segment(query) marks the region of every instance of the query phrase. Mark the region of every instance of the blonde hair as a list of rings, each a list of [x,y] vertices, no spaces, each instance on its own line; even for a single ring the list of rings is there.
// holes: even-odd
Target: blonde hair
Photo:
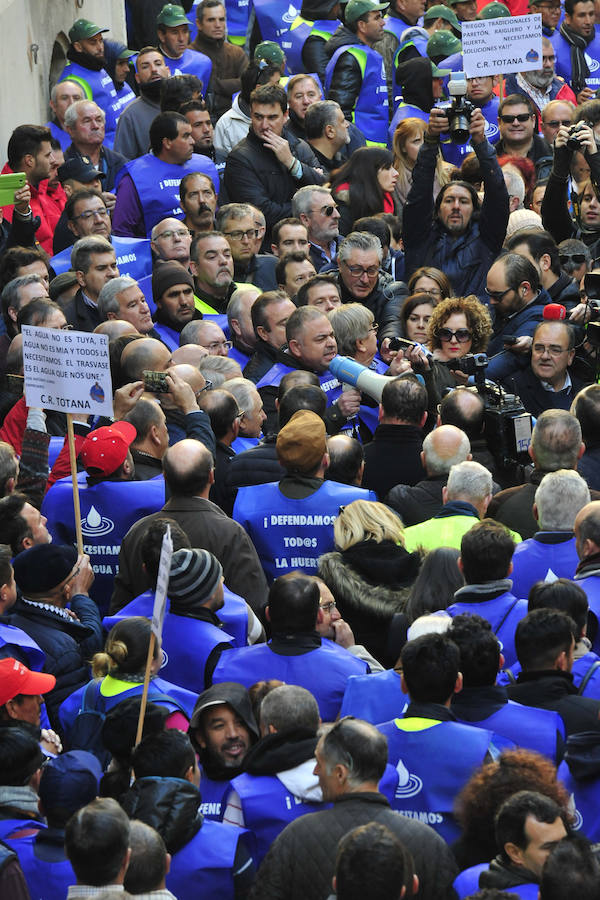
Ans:
[[[405,148],[408,141],[419,135],[423,137],[426,127],[426,122],[416,117],[407,117],[399,122],[394,133],[392,144],[393,164],[398,173],[398,178],[396,189],[401,197],[406,197],[412,184],[412,173],[414,165],[409,163]],[[444,163],[440,150],[436,164],[436,176],[438,184],[438,189],[450,180],[447,168]]]
[[[403,525],[398,516],[382,503],[362,500],[357,500],[344,507],[334,522],[334,535],[336,547],[342,551],[362,541],[371,540],[379,543],[385,540],[390,540],[397,544],[404,546],[404,532]]]
[[[102,678],[108,675],[117,676],[119,672],[133,675],[144,674],[151,633],[151,624],[148,618],[140,616],[133,616],[119,621],[115,624],[109,633],[104,650],[95,654],[92,660],[92,674],[94,678]],[[159,648],[155,644],[154,658],[158,656]]]

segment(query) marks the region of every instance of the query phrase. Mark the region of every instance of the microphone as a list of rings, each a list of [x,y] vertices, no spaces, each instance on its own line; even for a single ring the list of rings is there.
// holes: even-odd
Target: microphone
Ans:
[[[544,307],[543,314],[543,320],[564,320],[566,317],[566,307],[557,303],[549,303]]]

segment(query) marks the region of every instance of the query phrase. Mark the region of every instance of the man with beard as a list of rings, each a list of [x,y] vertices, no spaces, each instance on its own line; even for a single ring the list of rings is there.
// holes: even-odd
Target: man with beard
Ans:
[[[213,686],[200,694],[191,719],[188,734],[198,754],[201,767],[202,800],[200,811],[209,820],[222,821],[225,808],[225,799],[231,788],[230,780],[241,773],[244,760],[251,746],[260,735],[253,715],[250,697],[246,689],[237,683],[225,682]]]
[[[546,37],[542,37],[542,69],[507,75],[505,82],[505,95],[523,94],[529,97],[537,108],[540,115],[548,102],[555,100],[571,101],[574,105],[578,102],[574,93],[564,79],[557,76],[555,72],[556,57],[554,48],[550,40]]]
[[[600,39],[595,30],[595,6],[593,0],[565,0],[565,16],[558,32],[553,35],[553,43],[556,54],[556,73],[570,85],[577,97],[578,105],[594,97],[594,93],[600,86],[600,78],[595,64],[600,57]]]
[[[214,230],[214,218],[217,202],[217,197],[212,180],[207,176],[200,173],[192,173],[185,176],[181,181],[179,191],[181,206],[185,214],[183,222],[194,237],[196,233]]]
[[[305,117],[305,127],[306,139],[322,168],[329,174],[343,163],[341,154],[350,142],[349,128],[350,124],[345,118],[340,106],[335,101],[318,101],[312,104]]]
[[[175,350],[179,345],[180,334],[184,326],[198,315],[194,307],[193,278],[181,263],[174,261],[158,262],[154,269],[152,280],[152,292],[157,308],[154,318],[154,326],[161,339],[171,350]]]
[[[102,35],[109,30],[100,27],[89,20],[81,18],[76,21],[68,32],[70,46],[66,54],[70,61],[59,77],[58,82],[66,80],[74,81],[82,86],[86,97],[97,103],[106,114],[106,126],[105,143],[109,148],[113,147],[118,116],[117,109],[118,101],[114,84],[106,69],[106,60],[104,56],[104,40]]]
[[[140,96],[130,104],[126,108],[119,118],[116,133],[114,148],[129,160],[136,158],[147,152],[149,145],[149,127],[160,111],[160,93],[163,80],[169,77],[170,73],[161,53],[155,47],[145,47],[139,53],[135,62],[135,80],[139,87]]]

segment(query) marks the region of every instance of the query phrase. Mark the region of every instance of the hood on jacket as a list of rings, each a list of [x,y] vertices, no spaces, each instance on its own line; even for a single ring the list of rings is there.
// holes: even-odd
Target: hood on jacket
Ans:
[[[331,12],[339,0],[303,0],[300,13],[301,17],[313,22],[316,20],[329,18]]]
[[[67,51],[67,57],[70,61],[79,65],[92,71],[99,71],[106,68],[107,62],[105,57],[98,58],[84,52],[78,52],[71,44]]]
[[[389,584],[378,584],[372,581],[367,581],[360,572],[346,561],[341,553],[334,551],[321,556],[319,560],[318,574],[337,598],[343,598],[344,605],[357,611],[387,621],[395,614],[403,611],[410,592],[410,586],[393,586]]]
[[[190,722],[188,733],[192,744],[199,755],[202,767],[208,777],[217,780],[230,780],[242,771],[242,767],[236,768],[226,767],[210,756],[200,745],[195,736],[195,731],[199,728],[202,714],[208,707],[223,704],[229,704],[249,730],[253,744],[259,736],[259,730],[254,717],[250,696],[245,688],[238,683],[230,682],[223,682],[212,686],[200,695],[195,705]]]
[[[402,89],[402,96],[403,102],[413,105],[426,112],[430,111],[434,103],[432,87],[432,70],[430,60],[424,56],[405,61],[398,66],[396,73],[396,80]]]
[[[197,787],[184,779],[149,776],[137,779],[120,801],[122,807],[129,817],[139,819],[156,830],[162,837],[169,853],[174,854],[189,842],[202,826],[203,817],[199,810],[201,796]]]
[[[317,736],[313,730],[302,727],[284,729],[275,733],[268,734],[261,738],[249,751],[244,761],[244,771],[254,775],[271,775],[296,766],[314,757],[314,753],[317,742]]]

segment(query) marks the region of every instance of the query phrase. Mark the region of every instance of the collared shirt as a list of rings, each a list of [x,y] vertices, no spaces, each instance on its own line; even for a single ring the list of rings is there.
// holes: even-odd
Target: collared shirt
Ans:
[[[517,73],[516,80],[518,85],[533,101],[541,112],[550,101],[553,82],[550,82],[544,93],[531,84],[523,77],[521,73]]]
[[[80,898],[91,898],[96,897],[104,893],[124,892],[124,888],[123,884],[112,884],[103,886],[81,885],[73,885],[68,887],[67,900],[80,900]]]
[[[136,900],[177,900],[174,894],[167,889],[163,889],[145,893],[137,894],[135,896]]]
[[[570,375],[568,371],[566,371],[565,376],[565,380],[562,387],[558,389],[554,387],[548,382],[540,379],[540,383],[542,387],[545,391],[552,392],[561,392],[572,388],[572,383]]]
[[[96,310],[98,309],[97,305],[82,289],[82,295],[84,303],[88,306]]]

